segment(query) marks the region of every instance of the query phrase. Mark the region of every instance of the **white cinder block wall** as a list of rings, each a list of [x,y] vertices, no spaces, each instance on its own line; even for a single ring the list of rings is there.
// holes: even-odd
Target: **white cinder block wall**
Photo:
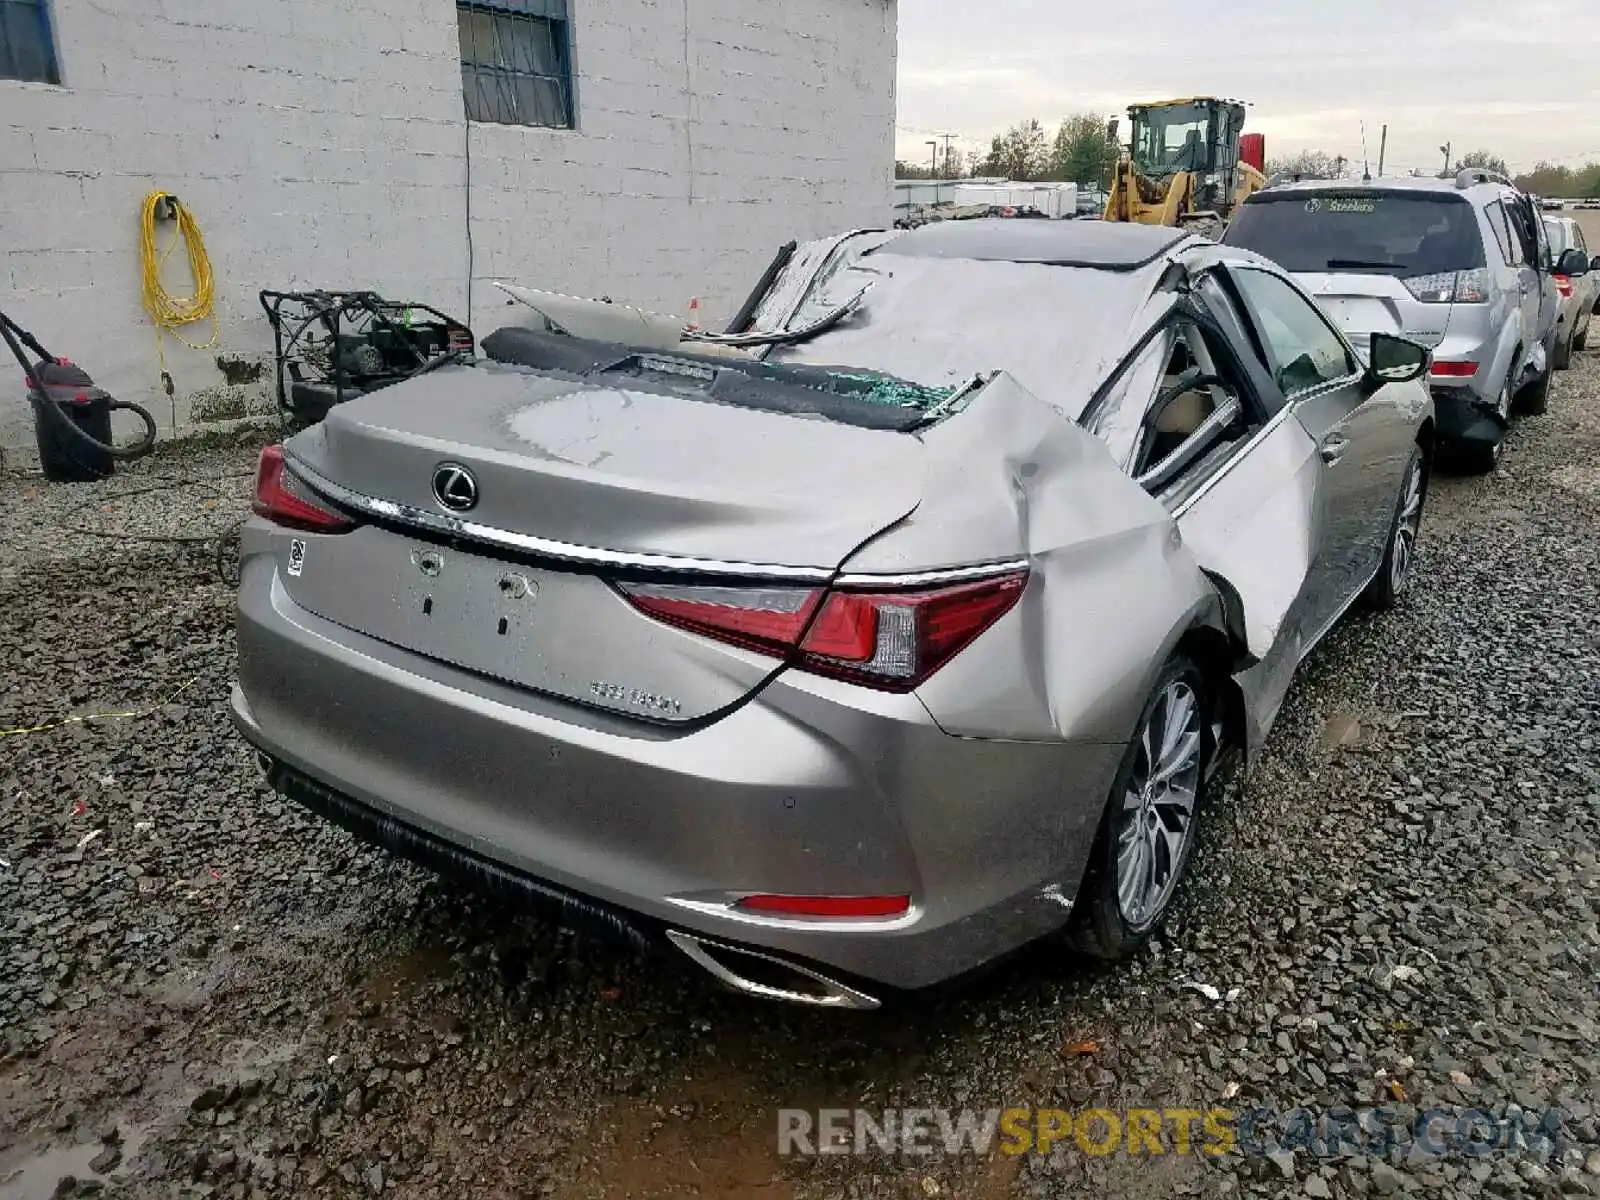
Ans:
[[[576,131],[465,123],[454,0],[51,0],[62,87],[0,80],[0,305],[55,352],[79,361],[114,395],[148,404],[164,427],[262,402],[270,379],[230,384],[215,359],[258,361],[270,354],[270,332],[256,298],[259,288],[370,288],[467,316],[469,162],[472,242],[472,320],[480,337],[499,325],[505,297],[489,284],[495,278],[679,312],[698,295],[708,324],[729,316],[782,242],[890,218],[897,0],[571,0]],[[155,187],[179,195],[202,226],[216,278],[221,345],[201,354],[167,342],[174,397],[160,390],[155,334],[141,306],[138,245],[140,202]],[[31,418],[16,371],[0,362],[0,447],[31,443]],[[174,295],[188,285],[178,252],[168,270]],[[210,328],[191,327],[189,341],[206,342]]]

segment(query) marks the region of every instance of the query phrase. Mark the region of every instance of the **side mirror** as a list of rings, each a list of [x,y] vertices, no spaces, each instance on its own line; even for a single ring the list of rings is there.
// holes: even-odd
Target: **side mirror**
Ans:
[[[1561,254],[1555,266],[1555,273],[1571,276],[1586,275],[1590,269],[1590,264],[1587,260],[1583,251],[1572,247]]]
[[[1590,262],[1590,270],[1595,271],[1600,271],[1600,255],[1596,255]]]
[[[1386,384],[1411,381],[1422,377],[1428,368],[1429,351],[1417,343],[1389,334],[1374,331],[1371,335],[1366,374],[1367,383],[1375,389]]]

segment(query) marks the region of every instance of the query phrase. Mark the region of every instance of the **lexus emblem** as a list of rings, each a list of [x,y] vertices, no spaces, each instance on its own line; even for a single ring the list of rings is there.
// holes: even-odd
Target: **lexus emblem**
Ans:
[[[475,507],[479,499],[476,480],[468,469],[456,463],[441,463],[435,469],[432,479],[432,488],[435,499],[445,509],[456,512],[466,512]]]

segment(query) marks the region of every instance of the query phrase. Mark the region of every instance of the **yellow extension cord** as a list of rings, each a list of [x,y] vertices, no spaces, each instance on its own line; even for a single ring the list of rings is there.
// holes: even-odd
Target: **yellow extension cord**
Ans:
[[[194,351],[205,351],[214,348],[220,341],[220,326],[214,306],[214,284],[210,262],[199,227],[185,206],[174,196],[172,201],[176,214],[176,228],[173,238],[164,251],[158,252],[156,241],[156,217],[159,206],[170,193],[155,189],[144,198],[141,217],[141,259],[143,304],[156,327],[157,345],[163,378],[170,395],[171,387],[164,352],[164,338],[168,333]],[[193,297],[172,297],[162,282],[162,270],[181,238],[185,244],[194,291]],[[207,318],[212,322],[212,336],[206,343],[198,345],[189,342],[176,331],[182,327]]]

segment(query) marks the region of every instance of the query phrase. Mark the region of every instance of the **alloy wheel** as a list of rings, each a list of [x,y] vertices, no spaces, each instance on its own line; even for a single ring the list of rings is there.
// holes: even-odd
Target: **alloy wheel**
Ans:
[[[1134,768],[1125,791],[1117,831],[1116,883],[1119,911],[1130,927],[1148,927],[1162,914],[1174,894],[1193,833],[1201,775],[1202,717],[1198,695],[1187,682],[1181,679],[1167,683],[1140,734]]]
[[[1394,542],[1390,557],[1390,589],[1396,596],[1403,590],[1408,578],[1415,551],[1415,545],[1420,527],[1423,504],[1423,479],[1420,463],[1413,462],[1407,474],[1400,508],[1393,536]]]

